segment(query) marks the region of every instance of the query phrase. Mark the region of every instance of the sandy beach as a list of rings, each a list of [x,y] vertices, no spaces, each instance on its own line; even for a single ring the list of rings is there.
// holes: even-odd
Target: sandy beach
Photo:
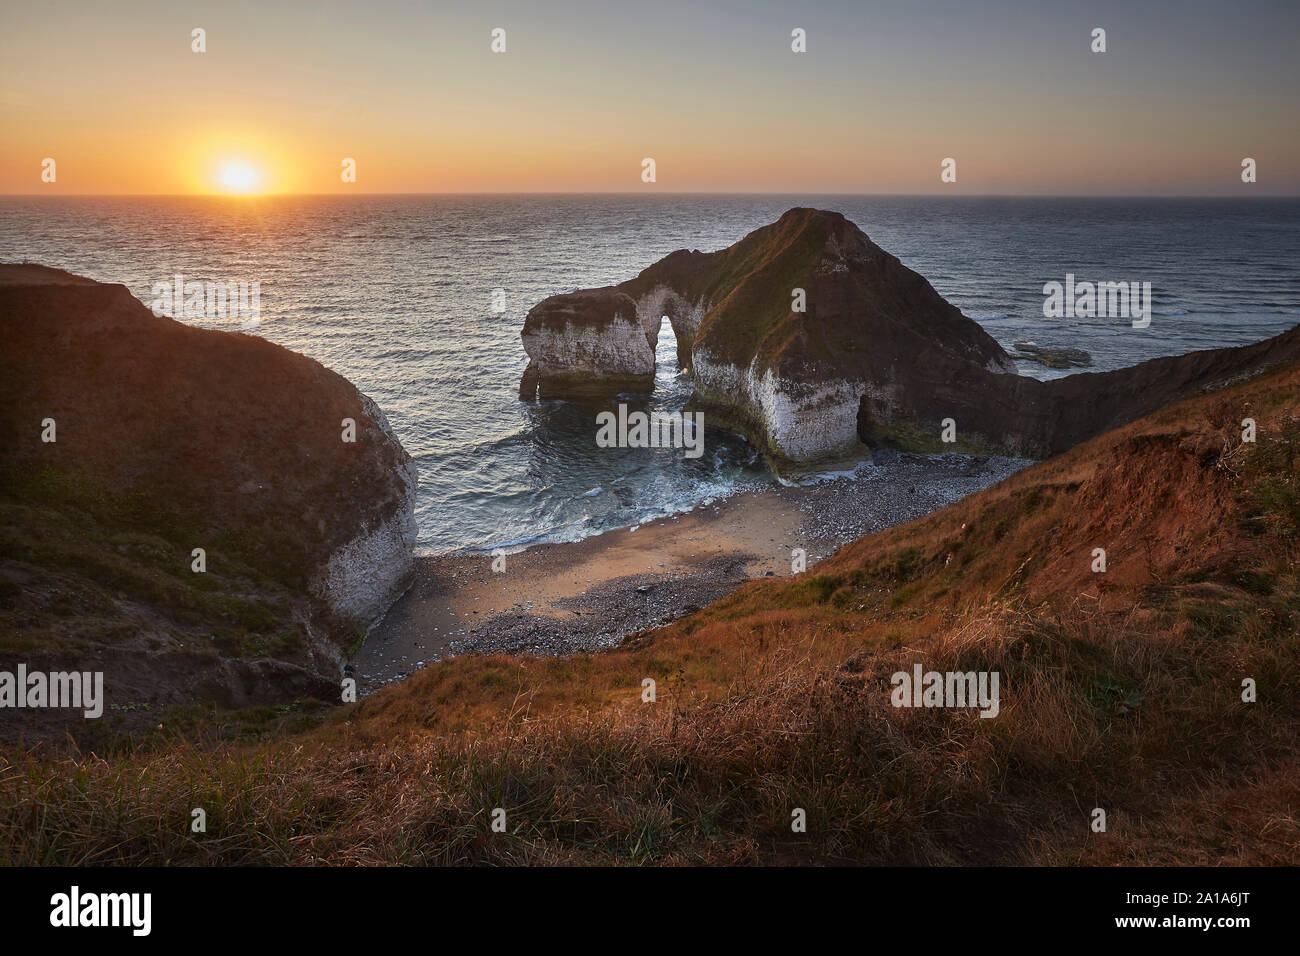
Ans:
[[[459,552],[419,559],[413,584],[372,630],[350,666],[362,693],[369,693],[441,658],[466,653],[521,652],[547,655],[591,651],[616,645],[627,635],[664,624],[721,598],[747,579],[791,574],[793,549],[804,548],[809,568],[853,539],[924,515],[1001,480],[1029,463],[1023,459],[957,455],[931,457],[885,453],[855,474],[797,486],[779,485],[735,495],[686,513],[568,543],[540,544],[504,557],[504,570],[493,571],[493,558],[489,552]]]

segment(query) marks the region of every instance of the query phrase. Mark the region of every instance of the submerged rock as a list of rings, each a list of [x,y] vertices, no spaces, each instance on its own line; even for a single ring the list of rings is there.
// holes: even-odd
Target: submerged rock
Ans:
[[[1092,367],[1092,356],[1085,350],[1067,347],[1050,347],[1040,346],[1033,342],[1018,342],[1013,345],[1019,355],[1015,357],[1037,362],[1049,368],[1062,369],[1077,367]]]

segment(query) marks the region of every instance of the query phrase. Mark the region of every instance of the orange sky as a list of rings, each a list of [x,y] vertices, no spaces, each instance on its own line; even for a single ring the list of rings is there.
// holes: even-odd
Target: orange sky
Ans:
[[[334,3],[6,2],[0,33],[0,194],[220,193],[222,168],[237,162],[256,172],[258,189],[270,192],[689,191],[1066,194],[1300,194],[1300,126],[1295,120],[1297,5],[1263,5],[1244,18],[1229,4],[1162,7],[1099,3],[1088,14],[1048,3],[880,3],[718,3],[705,12],[692,3]],[[1240,183],[1240,162],[1248,155],[1259,163],[1259,183]],[[1108,52],[1090,52],[1090,30],[1105,21]],[[945,156],[957,159],[957,183],[940,183],[939,164]],[[791,27],[807,30],[808,53],[790,51]],[[641,183],[641,160],[656,159],[657,183]],[[340,161],[357,160],[357,183],[341,182]],[[492,28],[506,29],[506,53],[490,51]],[[207,52],[191,52],[192,28],[205,28]],[[45,157],[58,163],[55,183],[40,181]]]

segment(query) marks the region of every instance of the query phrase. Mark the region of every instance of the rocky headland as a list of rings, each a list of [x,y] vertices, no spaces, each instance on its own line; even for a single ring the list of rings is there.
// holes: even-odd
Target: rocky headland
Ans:
[[[527,315],[521,337],[531,361],[521,383],[522,397],[610,394],[653,382],[653,342],[665,315],[675,331],[681,367],[691,370],[695,407],[706,410],[706,422],[745,434],[778,467],[864,457],[878,446],[913,451],[979,451],[1031,457],[1052,455],[1180,398],[1223,386],[1300,355],[1300,333],[1295,330],[1256,345],[1158,359],[1112,372],[1079,374],[1047,382],[1015,374],[1013,359],[982,328],[941,297],[928,281],[872,242],[857,226],[836,212],[797,208],[717,253],[677,250],[620,285],[553,296],[537,304]],[[944,420],[955,422],[956,443],[942,442]]]
[[[310,697],[337,702],[345,657],[400,591],[410,571],[416,470],[375,404],[344,379],[315,361],[253,336],[188,326],[154,314],[120,285],[101,283],[37,265],[0,265],[0,428],[4,453],[0,463],[0,669],[23,661],[29,669],[103,669],[112,716],[154,723],[167,708],[244,707]],[[56,712],[8,711],[3,725],[8,736]],[[345,441],[346,418],[354,423],[355,441]]]

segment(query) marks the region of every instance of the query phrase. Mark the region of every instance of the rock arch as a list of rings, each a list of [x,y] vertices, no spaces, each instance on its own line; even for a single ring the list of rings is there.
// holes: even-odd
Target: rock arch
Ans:
[[[1017,375],[1012,358],[975,322],[941,297],[923,277],[907,268],[838,212],[794,208],[726,249],[711,253],[679,250],[620,285],[551,296],[529,311],[521,336],[530,361],[521,383],[521,395],[610,394],[653,387],[655,342],[663,315],[668,317],[677,338],[678,360],[694,382],[693,406],[709,413],[713,422],[744,434],[778,466],[866,455],[872,443],[942,451],[940,422],[955,419],[963,447],[1030,455],[1052,454],[1107,429],[1125,423],[1174,398],[1300,353],[1300,329],[1258,345],[1160,359],[1108,373],[1084,373],[1046,382]],[[802,288],[807,311],[792,311],[792,293]]]

